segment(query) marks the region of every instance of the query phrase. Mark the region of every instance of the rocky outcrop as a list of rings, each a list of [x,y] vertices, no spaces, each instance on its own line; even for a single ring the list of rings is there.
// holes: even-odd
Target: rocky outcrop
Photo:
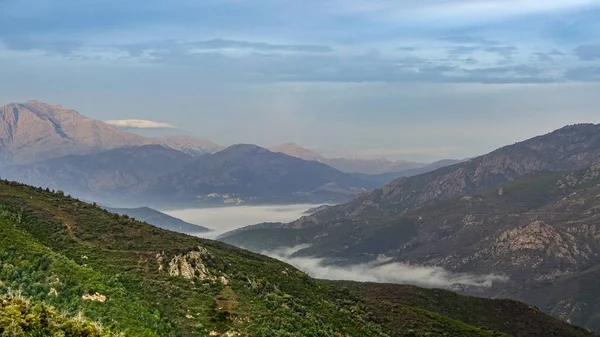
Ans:
[[[91,294],[86,294],[82,296],[82,299],[86,301],[90,301],[103,303],[106,302],[107,298],[106,296],[96,292],[97,293]]]
[[[227,276],[222,274],[215,270],[211,270],[206,266],[207,261],[213,258],[212,254],[205,248],[200,246],[196,249],[183,254],[176,255],[171,257],[167,257],[164,252],[156,255],[159,273],[166,271],[172,277],[180,277],[189,280],[219,282],[225,286],[230,282]]]

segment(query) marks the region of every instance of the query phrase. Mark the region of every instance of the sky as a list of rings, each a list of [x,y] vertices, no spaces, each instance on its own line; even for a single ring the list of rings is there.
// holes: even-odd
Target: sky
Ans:
[[[569,124],[600,121],[600,0],[270,0],[144,0],[0,0],[0,104],[37,99],[70,107],[93,119],[109,120],[144,134],[186,134],[223,144],[248,143],[269,146],[292,141],[331,157],[389,158],[423,161],[474,156]]]

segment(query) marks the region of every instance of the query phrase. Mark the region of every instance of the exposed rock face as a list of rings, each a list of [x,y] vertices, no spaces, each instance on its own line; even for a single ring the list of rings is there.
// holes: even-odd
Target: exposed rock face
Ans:
[[[203,247],[198,247],[197,250],[190,251],[185,254],[177,255],[169,259],[164,253],[157,254],[156,258],[159,271],[167,271],[171,277],[180,277],[189,280],[194,280],[218,282],[227,285],[229,282],[228,278],[224,275],[219,275],[209,270],[205,262],[214,256]]]
[[[22,104],[14,103],[0,107],[0,164],[20,164],[43,160],[68,155],[96,153],[121,147],[151,145],[159,145],[193,154],[212,153],[222,148],[213,143],[188,137],[147,138],[119,130],[115,127],[104,122],[87,118],[75,111],[56,104],[48,104],[33,100]]]
[[[100,294],[96,292],[95,294],[86,294],[82,296],[82,299],[88,301],[100,302],[102,303],[106,302],[107,298],[105,295]]]

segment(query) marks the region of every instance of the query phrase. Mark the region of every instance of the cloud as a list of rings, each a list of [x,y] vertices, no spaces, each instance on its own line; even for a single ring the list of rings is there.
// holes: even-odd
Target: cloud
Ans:
[[[468,44],[489,45],[495,45],[499,44],[498,42],[482,37],[474,36],[466,36],[462,35],[462,36],[458,35],[460,36],[453,36],[443,37],[438,40],[451,42],[461,44]]]
[[[575,49],[575,53],[579,58],[580,60],[585,61],[591,61],[600,60],[600,44],[596,44],[598,45],[582,45],[578,47]]]
[[[477,1],[467,0],[451,0],[447,1],[427,0],[392,1],[380,0],[371,1],[359,0],[332,0],[327,2],[331,5],[331,10],[336,12],[370,17],[382,20],[393,20],[404,19],[412,22],[419,21],[424,22],[438,21],[434,24],[447,23],[463,26],[479,22],[504,19],[525,15],[550,13],[562,11],[570,11],[594,8],[600,5],[600,0],[573,0],[569,1],[559,0],[531,0],[527,1],[517,0],[481,0]]]
[[[550,53],[537,52],[532,55],[532,59],[535,61],[544,62],[553,62],[554,60],[554,58],[551,53]]]
[[[157,122],[148,120],[130,119],[124,120],[109,120],[105,123],[121,128],[126,129],[176,129],[177,127],[173,125],[166,123]]]
[[[508,277],[493,274],[487,275],[480,275],[461,273],[452,273],[440,267],[413,265],[402,263],[389,263],[388,257],[375,262],[346,266],[327,265],[325,260],[316,258],[291,257],[293,253],[309,247],[309,245],[302,245],[294,247],[286,248],[262,253],[288,263],[316,278],[334,280],[350,280],[364,282],[410,284],[428,287],[449,288],[453,286],[492,287],[495,282],[508,282]]]
[[[194,46],[200,49],[248,49],[260,51],[282,51],[297,52],[320,53],[327,53],[332,51],[332,48],[328,46],[318,45],[282,44],[273,44],[261,42],[243,41],[220,39],[213,39],[211,40],[201,41],[193,43]]]

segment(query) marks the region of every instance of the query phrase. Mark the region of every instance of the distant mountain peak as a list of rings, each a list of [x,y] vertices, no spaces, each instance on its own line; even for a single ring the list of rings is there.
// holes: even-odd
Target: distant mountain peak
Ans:
[[[223,150],[226,151],[248,151],[246,152],[255,151],[268,151],[268,150],[259,146],[252,144],[234,144]]]
[[[304,148],[293,142],[287,143],[269,148],[270,151],[282,153],[305,160],[316,161],[323,163],[344,172],[351,173],[378,174],[403,171],[403,170],[420,168],[426,166],[426,164],[412,162],[401,160],[395,162],[385,158],[368,159],[354,158],[327,158],[311,150]]]
[[[218,152],[222,147],[211,142],[184,136],[148,138],[132,133],[119,130],[115,127],[104,122],[88,118],[73,109],[66,108],[59,104],[46,103],[38,100],[30,100],[24,103],[11,103],[0,108],[0,164],[4,165],[13,164],[22,164],[75,154],[92,154],[123,147],[150,145],[160,145],[193,155]]]
[[[283,153],[287,155],[310,161],[317,161],[322,162],[325,158],[320,155],[293,142],[289,142],[287,143],[269,148],[270,151],[275,152]]]

